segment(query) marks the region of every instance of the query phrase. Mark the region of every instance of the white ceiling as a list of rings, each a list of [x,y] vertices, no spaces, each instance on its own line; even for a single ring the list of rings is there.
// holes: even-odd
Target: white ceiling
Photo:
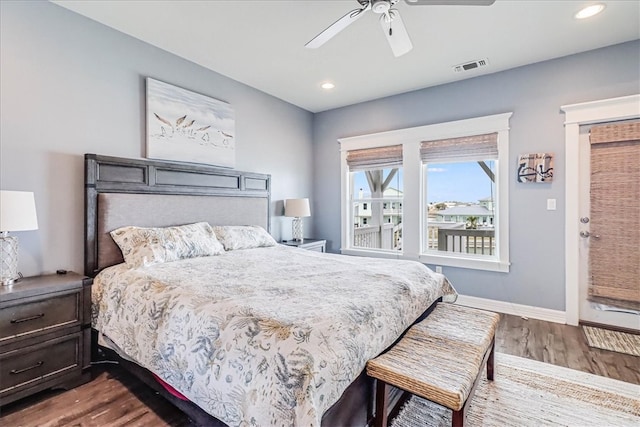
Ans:
[[[595,1],[569,0],[498,0],[491,6],[409,6],[401,0],[397,6],[413,42],[414,50],[398,58],[393,56],[375,15],[371,11],[318,49],[305,49],[304,44],[350,10],[360,8],[356,0],[208,0],[73,1],[63,0],[55,3],[165,50],[310,111],[316,112],[494,72],[640,38],[640,0],[602,1],[607,6],[603,13],[587,20],[578,21],[573,18],[576,10]],[[490,65],[473,71],[458,73],[451,71],[454,65],[487,58]],[[327,80],[333,81],[337,87],[330,91],[321,90],[320,84]]]

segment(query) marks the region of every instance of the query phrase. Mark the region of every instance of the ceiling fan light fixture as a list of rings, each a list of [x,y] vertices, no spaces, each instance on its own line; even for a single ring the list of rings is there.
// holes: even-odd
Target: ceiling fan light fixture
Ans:
[[[377,14],[386,14],[389,10],[391,7],[391,1],[387,0],[372,0],[372,11]]]
[[[583,8],[577,12],[574,16],[574,18],[579,20],[589,18],[596,15],[600,13],[605,9],[605,5],[601,3],[596,3],[598,4],[593,4]]]

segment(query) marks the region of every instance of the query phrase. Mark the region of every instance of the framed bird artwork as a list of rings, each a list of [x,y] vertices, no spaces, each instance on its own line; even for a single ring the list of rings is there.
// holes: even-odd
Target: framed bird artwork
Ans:
[[[146,102],[147,130],[146,153],[147,158],[196,163],[202,163],[231,168],[235,167],[235,117],[233,109],[228,103],[150,78],[146,78]]]

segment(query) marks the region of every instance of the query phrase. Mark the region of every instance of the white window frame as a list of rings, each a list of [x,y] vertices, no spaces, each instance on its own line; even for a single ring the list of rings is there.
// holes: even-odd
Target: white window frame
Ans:
[[[339,139],[341,154],[341,253],[351,255],[418,260],[427,264],[503,272],[509,272],[509,216],[508,201],[509,179],[509,122],[512,112],[448,122]],[[422,253],[425,222],[422,214],[426,208],[423,166],[420,155],[420,145],[421,141],[454,138],[485,134],[498,132],[498,149],[495,216],[497,224],[496,230],[497,252],[496,257],[476,257],[458,253],[428,254]],[[352,150],[390,146],[399,144],[403,146],[404,193],[403,198],[403,253],[384,252],[351,247],[352,237],[349,225],[351,179],[346,159],[348,151]]]
[[[377,248],[366,248],[349,246],[350,248],[346,249],[344,237],[345,233],[349,236],[347,242],[353,242],[353,236],[354,228],[348,225],[346,226],[347,230],[344,230],[345,218],[349,221],[353,222],[353,216],[354,212],[353,207],[354,202],[366,203],[368,208],[372,208],[373,199],[364,199],[368,201],[362,201],[362,199],[356,199],[352,200],[350,197],[350,192],[353,187],[353,181],[352,176],[348,170],[346,178],[347,186],[346,198],[348,206],[343,206],[343,210],[347,214],[342,216],[342,236],[343,234],[341,254],[368,256],[386,258],[402,258],[403,250],[388,250]],[[343,160],[346,164],[346,152],[345,151]],[[404,222],[404,211],[400,209],[401,210]],[[387,167],[383,167],[379,169],[390,169]],[[403,235],[403,245],[404,243],[404,233]],[[375,147],[366,147],[370,149]],[[404,194],[402,200],[404,203]]]

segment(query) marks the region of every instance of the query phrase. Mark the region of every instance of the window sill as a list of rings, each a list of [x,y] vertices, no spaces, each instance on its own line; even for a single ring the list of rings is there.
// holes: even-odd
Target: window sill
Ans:
[[[484,259],[473,257],[468,257],[434,254],[420,254],[419,259],[422,263],[434,265],[487,271],[504,272],[509,272],[510,263],[507,261],[503,261],[496,259]]]
[[[393,252],[389,251],[360,249],[358,248],[350,248],[346,249],[341,249],[341,254],[345,255],[358,256],[362,256],[375,258],[396,259],[403,259],[403,255],[402,252],[394,251]]]
[[[493,259],[482,259],[470,257],[453,256],[429,254],[421,254],[418,258],[419,261],[425,264],[487,271],[504,272],[509,272],[510,263]],[[405,257],[403,253],[370,250],[364,249],[349,248],[347,249],[341,249],[341,255],[362,256],[374,258],[395,259],[406,259],[415,260],[415,258]]]

